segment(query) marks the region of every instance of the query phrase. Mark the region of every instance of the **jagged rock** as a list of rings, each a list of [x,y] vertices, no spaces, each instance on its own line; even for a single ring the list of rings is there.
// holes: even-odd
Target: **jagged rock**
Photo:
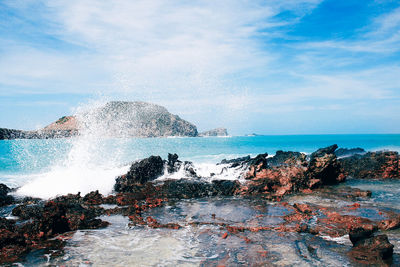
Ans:
[[[271,166],[292,165],[301,165],[306,163],[306,155],[302,153],[289,151],[290,152],[285,152],[281,150],[277,150],[275,156],[271,158],[268,158],[268,164]]]
[[[251,158],[249,154],[248,156],[236,158],[234,159],[224,159],[218,164],[231,164],[230,168],[231,167],[236,167],[243,164],[244,162],[248,162]]]
[[[363,155],[354,155],[350,157],[343,158],[339,160],[343,168],[346,175],[356,178],[365,179],[393,178],[397,179],[400,178],[400,157],[398,152],[390,151],[381,151],[379,152],[369,152]]]
[[[102,194],[100,194],[98,190],[94,191],[93,191],[85,195],[82,200],[85,204],[94,205],[98,205],[103,204],[104,200],[102,199],[104,199]]]
[[[129,171],[126,175],[121,176],[116,179],[116,183],[114,187],[115,191],[120,192],[127,192],[131,191],[135,184],[143,184],[146,182],[154,180],[163,174],[164,166],[164,161],[158,156],[151,156],[151,157],[141,160],[132,164]]]
[[[252,195],[257,194],[267,194],[273,197],[280,197],[286,194],[296,192],[302,189],[310,189],[318,187],[322,185],[334,184],[344,180],[341,167],[334,153],[338,145],[334,145],[326,148],[320,149],[312,154],[309,163],[305,154],[294,152],[289,152],[277,151],[276,155],[271,158],[267,158],[267,154],[261,154],[254,158],[247,161],[249,165],[249,170],[245,176],[246,179],[250,180],[242,189],[240,193],[245,195],[248,194]]]
[[[310,187],[313,187],[318,184],[326,185],[327,184],[336,184],[340,182],[344,181],[345,177],[341,168],[341,166],[337,159],[336,155],[334,153],[338,146],[336,144],[334,145],[320,149],[315,152],[311,154],[310,160],[307,172],[310,182]]]
[[[106,226],[109,224],[97,218],[95,218],[104,213],[104,209],[93,206],[87,206],[84,202],[83,198],[78,194],[75,195],[72,194],[63,196],[47,201],[39,201],[23,203],[12,210],[12,214],[19,217],[18,223],[14,220],[8,220],[0,217],[0,263],[11,262],[15,262],[32,249],[46,247],[61,246],[62,242],[53,238],[63,233],[80,229],[95,229]],[[97,195],[95,191],[88,195]]]
[[[168,173],[172,173],[176,172],[180,169],[182,162],[178,160],[178,155],[176,154],[172,154],[168,153],[168,157],[167,166]]]
[[[211,130],[199,133],[199,136],[205,137],[216,136],[228,136],[228,132],[226,128],[216,128]]]

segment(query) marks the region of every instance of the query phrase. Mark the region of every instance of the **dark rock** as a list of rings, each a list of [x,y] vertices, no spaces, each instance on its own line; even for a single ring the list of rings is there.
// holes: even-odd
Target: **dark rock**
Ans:
[[[372,264],[376,264],[381,265],[382,260],[390,259],[393,254],[393,250],[394,246],[390,243],[386,235],[379,235],[375,236],[361,240],[354,246],[350,252],[350,255],[355,259],[364,263],[374,265]]]
[[[181,166],[182,162],[178,160],[178,155],[176,154],[172,154],[168,153],[168,158],[167,167],[168,173],[170,173],[177,172]]]
[[[26,241],[24,236],[20,233],[18,231],[15,221],[4,219],[6,218],[0,218],[0,263],[5,263],[17,261],[21,256],[27,253],[29,249],[26,245]]]
[[[231,167],[236,167],[243,164],[243,163],[248,162],[251,158],[249,154],[248,156],[236,158],[234,159],[224,159],[218,164],[231,164]]]
[[[336,184],[340,182],[344,181],[345,178],[341,165],[337,159],[336,155],[334,153],[337,148],[337,144],[320,149],[315,152],[311,154],[310,160],[307,172],[310,182],[310,188],[315,187],[315,185],[327,185]]]
[[[4,184],[0,184],[0,207],[3,206],[11,204],[14,202],[14,198],[7,194],[12,190],[5,185]]]
[[[100,191],[97,190],[95,191],[93,191],[85,195],[83,198],[84,203],[92,205],[98,205],[103,204],[103,195],[98,192]]]
[[[0,128],[0,140],[15,139],[17,139],[24,138],[24,131],[14,129]]]
[[[115,191],[120,192],[129,192],[133,190],[134,185],[139,184],[143,184],[149,181],[154,180],[163,174],[164,167],[164,163],[160,156],[152,156],[151,157],[141,160],[132,164],[129,171],[126,175],[121,176],[116,179],[116,183],[114,187]]]
[[[355,246],[360,242],[372,236],[374,232],[375,232],[379,229],[374,225],[370,224],[364,224],[359,226],[358,226],[350,230],[349,235],[350,241],[352,242],[353,246]]]
[[[398,152],[390,151],[382,151],[378,152],[369,152],[363,155],[353,155],[353,156],[340,159],[340,162],[343,167],[345,173],[349,176],[356,178],[364,179],[371,178],[369,179],[390,178],[396,179],[400,178],[400,157]]]
[[[335,144],[328,147],[322,148],[321,148],[311,154],[311,160],[310,160],[311,162],[313,158],[319,157],[323,157],[327,154],[334,154],[335,150],[338,148],[337,144]]]
[[[168,180],[163,183],[158,190],[166,197],[169,198],[181,199],[196,198],[212,196],[232,196],[235,192],[240,187],[240,183],[238,181],[222,180],[216,180],[211,183],[199,181],[190,180],[186,179],[182,179],[178,180]]]
[[[12,214],[13,216],[17,216],[22,220],[27,220],[33,218],[40,218],[44,208],[43,203],[39,204],[22,204],[16,207],[12,210]]]
[[[335,155],[340,158],[345,157],[353,156],[354,155],[359,154],[361,155],[366,153],[366,151],[362,148],[353,148],[349,149],[345,148],[340,148],[335,151]]]
[[[291,151],[285,152],[281,150],[277,150],[275,155],[271,158],[267,159],[269,165],[271,166],[292,165],[301,164],[299,165],[306,163],[306,155],[302,153],[298,152],[293,152]]]

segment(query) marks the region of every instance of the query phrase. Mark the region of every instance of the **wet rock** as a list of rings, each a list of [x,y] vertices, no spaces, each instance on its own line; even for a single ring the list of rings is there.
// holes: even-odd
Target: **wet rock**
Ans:
[[[28,248],[25,245],[25,240],[24,236],[19,233],[15,224],[15,221],[4,219],[6,218],[0,218],[0,263],[4,263],[11,262],[18,260],[21,256],[28,252]]]
[[[19,217],[22,220],[27,220],[33,218],[38,218],[40,217],[42,212],[43,212],[43,203],[39,204],[25,204],[25,203],[15,207],[12,211],[12,215],[15,216]]]
[[[223,180],[216,180],[210,183],[201,181],[197,181],[185,179],[181,179],[179,180],[168,180],[163,183],[158,189],[165,197],[170,198],[183,199],[204,197],[213,196],[232,196],[240,186],[240,183],[237,181]]]
[[[376,264],[380,265],[383,261],[391,258],[393,254],[393,250],[394,246],[390,243],[386,235],[378,235],[358,241],[354,246],[350,252],[351,256],[358,261],[368,264]]]
[[[349,236],[351,243],[352,241],[353,246],[355,246],[360,242],[368,238],[371,238],[374,232],[376,232],[378,229],[376,225],[368,224],[362,224],[364,225],[357,226],[353,228],[349,231]]]
[[[141,160],[132,164],[129,171],[126,175],[121,176],[116,179],[116,183],[114,187],[115,191],[120,192],[128,192],[133,190],[134,185],[139,184],[143,184],[146,182],[154,180],[163,174],[164,167],[164,163],[160,156],[152,156],[151,157]]]
[[[267,154],[258,155],[256,158],[248,160],[249,170],[244,177],[250,181],[243,187],[240,193],[246,195],[262,194],[278,198],[290,193],[298,192],[300,190],[316,188],[325,185],[335,184],[343,181],[344,177],[342,171],[341,166],[334,153],[338,145],[334,145],[329,147],[318,150],[311,155],[309,163],[305,154],[294,152],[288,152],[278,151],[274,157],[270,158],[266,158]]]
[[[168,153],[168,157],[167,166],[168,173],[173,173],[178,171],[181,166],[182,162],[178,160],[178,155],[176,154],[172,154]]]
[[[311,214],[313,212],[310,206],[306,204],[302,204],[297,203],[293,204],[293,207],[300,212],[307,214]]]
[[[396,179],[400,178],[400,157],[398,152],[390,151],[381,151],[379,152],[369,152],[363,155],[353,155],[353,156],[340,159],[340,162],[343,167],[345,174],[354,178],[367,179],[391,178]]]
[[[361,225],[373,225],[372,221],[366,218],[350,215],[344,215],[337,212],[329,211],[322,211],[326,217],[321,217],[317,219],[317,230],[321,233],[328,235],[332,237],[339,237],[349,233],[349,229],[355,229]]]
[[[272,166],[291,165],[291,166],[295,165],[304,166],[307,164],[306,159],[306,155],[302,153],[298,152],[294,152],[290,151],[286,152],[281,150],[277,150],[275,156],[267,159],[269,165]]]
[[[11,196],[7,194],[12,191],[11,190],[11,189],[4,184],[0,184],[0,207],[3,206],[11,204],[14,202],[14,198]]]
[[[236,167],[244,163],[244,162],[248,162],[251,158],[249,154],[248,156],[236,158],[234,159],[224,159],[218,164],[231,164],[231,167]]]
[[[337,144],[320,149],[315,152],[311,154],[310,160],[307,172],[307,175],[312,183],[310,187],[314,187],[319,184],[326,185],[336,184],[340,182],[344,181],[345,177],[341,168],[341,166],[337,159],[336,155],[334,153],[337,148]]]
[[[98,205],[103,204],[104,200],[103,199],[103,195],[98,192],[100,191],[97,190],[95,191],[93,191],[87,194],[83,197],[83,202],[87,204],[94,205]]]
[[[380,221],[378,225],[379,229],[384,230],[391,230],[395,229],[400,228],[400,215],[398,215],[392,218]]]
[[[349,149],[345,148],[340,148],[335,151],[335,155],[339,158],[347,157],[352,156],[357,154],[361,154],[360,155],[367,153],[366,152],[363,148],[353,148]]]
[[[23,202],[12,210],[12,214],[19,217],[19,221],[7,220],[1,217],[0,222],[0,262],[11,262],[19,260],[27,252],[33,249],[41,248],[58,247],[63,243],[53,238],[63,233],[80,229],[95,229],[109,225],[96,217],[104,213],[104,209],[97,206],[91,206],[86,204],[89,202],[94,202],[94,198],[98,200],[101,195],[96,192],[92,192],[83,198],[78,194],[71,194],[63,196],[47,201],[39,201],[35,200]]]

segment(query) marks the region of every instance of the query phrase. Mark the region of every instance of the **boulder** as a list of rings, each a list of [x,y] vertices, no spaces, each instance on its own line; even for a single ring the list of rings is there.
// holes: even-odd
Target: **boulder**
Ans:
[[[355,260],[371,265],[382,265],[383,261],[392,258],[394,246],[389,242],[387,235],[379,235],[364,239],[357,242],[354,246],[350,252],[350,254]]]
[[[344,181],[345,177],[342,170],[341,165],[337,159],[336,155],[334,153],[338,146],[336,144],[334,145],[320,149],[315,152],[311,154],[307,172],[307,175],[310,181],[310,187],[314,187],[318,185],[327,185],[336,184],[340,182]]]
[[[128,192],[133,190],[135,184],[143,184],[149,181],[153,181],[163,174],[164,168],[164,161],[158,156],[149,156],[151,157],[136,162],[131,165],[129,172],[125,175],[121,176],[116,179],[116,183],[114,187],[115,191],[120,192]]]
[[[14,198],[7,194],[12,190],[4,184],[0,184],[0,207],[3,206],[11,204],[14,202]]]
[[[352,241],[353,246],[356,246],[359,242],[371,237],[378,229],[375,225],[369,224],[363,224],[353,228],[349,231],[349,236],[351,243]]]

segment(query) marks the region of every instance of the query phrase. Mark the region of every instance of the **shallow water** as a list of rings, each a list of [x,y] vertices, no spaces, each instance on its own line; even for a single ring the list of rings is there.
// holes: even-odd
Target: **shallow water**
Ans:
[[[282,209],[278,210],[272,203],[234,199],[203,199],[201,200],[182,201],[173,205],[154,209],[146,214],[155,218],[162,222],[178,222],[186,226],[178,230],[162,229],[154,229],[140,226],[128,227],[128,220],[120,216],[112,216],[104,219],[111,221],[112,225],[106,229],[100,230],[78,231],[68,243],[66,247],[64,256],[49,262],[49,264],[60,264],[70,266],[86,265],[101,266],[213,266],[221,265],[230,266],[263,266],[267,265],[282,266],[291,266],[295,265],[306,266],[345,266],[351,264],[345,255],[348,247],[338,243],[325,241],[324,239],[307,234],[287,233],[278,233],[273,231],[245,232],[238,234],[229,234],[225,240],[222,235],[228,231],[216,225],[193,225],[187,224],[194,221],[201,222],[228,222],[232,225],[249,225],[256,215],[266,215],[256,225],[275,225],[281,221],[273,217],[286,212]],[[215,212],[215,220],[210,217]]]
[[[226,198],[205,198],[172,202],[164,206],[153,209],[143,214],[144,218],[151,216],[161,223],[178,223],[183,226],[180,230],[164,229],[153,229],[146,226],[129,226],[129,218],[121,216],[105,216],[101,218],[112,223],[108,228],[97,230],[77,231],[67,243],[63,256],[48,261],[42,260],[41,265],[92,266],[215,266],[219,265],[232,266],[364,266],[351,260],[347,255],[352,246],[347,234],[337,238],[325,236],[315,236],[305,233],[291,233],[269,230],[256,232],[246,231],[233,234],[220,224],[224,223],[233,226],[255,227],[260,226],[276,226],[282,223],[282,216],[290,212],[280,204],[258,199]],[[373,192],[373,198],[361,198],[356,200],[362,207],[349,213],[376,221],[383,218],[373,209],[383,203],[382,198],[385,193],[379,182],[376,188],[371,181],[355,180],[348,184],[367,188]],[[301,195],[289,196],[286,200],[292,203],[304,203],[321,205],[341,209],[355,202],[353,201],[311,194],[307,195]],[[395,252],[393,266],[400,264],[400,230],[386,232],[391,243],[395,245]],[[392,181],[392,187],[400,187],[400,181]],[[344,186],[335,186],[333,192]],[[222,238],[226,232],[228,237]]]

